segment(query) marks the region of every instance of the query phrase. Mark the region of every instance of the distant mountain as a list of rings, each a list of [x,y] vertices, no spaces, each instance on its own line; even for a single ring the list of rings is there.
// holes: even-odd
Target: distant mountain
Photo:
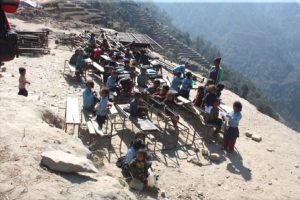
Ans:
[[[263,3],[213,3],[157,3],[157,5],[167,13],[175,26],[179,27],[181,30],[189,32],[193,36],[202,36],[220,48],[222,56],[225,62],[235,67],[238,71],[251,79],[259,87],[264,91],[287,121],[295,128],[300,129],[300,107],[299,103],[300,95],[300,5],[296,3],[261,4]]]

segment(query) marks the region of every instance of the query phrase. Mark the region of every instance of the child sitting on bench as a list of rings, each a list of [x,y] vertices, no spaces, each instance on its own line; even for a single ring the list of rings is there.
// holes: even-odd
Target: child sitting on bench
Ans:
[[[174,110],[176,105],[175,100],[175,93],[171,91],[169,91],[166,96],[165,100],[163,101],[164,105],[165,105],[164,110],[167,116],[170,116],[172,122],[176,130],[178,127],[179,115],[176,114],[172,111]]]
[[[224,84],[219,83],[217,86],[217,90],[216,93],[218,98],[220,98],[222,94],[222,90],[223,91],[225,87]]]
[[[106,86],[110,92],[117,92],[117,76],[118,76],[117,72],[113,70],[111,73],[111,74],[108,78],[106,84]]]
[[[143,88],[148,88],[147,84],[148,82],[148,78],[149,80],[147,73],[147,69],[142,67],[141,70],[141,74],[138,76],[137,81],[138,87]]]
[[[129,110],[130,112],[130,116],[135,117],[148,117],[148,110],[146,106],[145,105],[144,101],[140,92],[135,92],[134,99],[131,101]]]
[[[160,84],[161,84],[159,80],[155,79],[157,80],[154,80],[153,85],[152,87],[148,88],[148,90],[147,90],[149,93],[151,95],[160,91]]]
[[[216,99],[218,99],[216,93],[216,86],[214,85],[210,85],[208,88],[208,92],[205,96],[203,100],[205,107],[205,111],[208,113],[210,113],[212,108],[213,108],[213,105]]]
[[[160,101],[166,100],[165,99],[170,89],[168,85],[163,85],[160,91],[156,93],[153,94],[152,97],[157,100]]]
[[[208,115],[208,119],[207,123],[209,124],[216,125],[217,127],[214,133],[214,136],[216,136],[216,135],[221,129],[223,123],[222,119],[219,118],[219,113],[220,99],[215,99],[213,104],[213,108],[211,110],[210,114]]]
[[[105,122],[107,118],[108,110],[109,98],[108,100],[109,94],[109,90],[105,88],[101,90],[100,93],[99,92],[101,98],[99,103],[96,109],[96,113],[97,117],[96,119],[98,123],[100,128],[102,129],[102,127]]]
[[[195,106],[202,108],[204,95],[205,95],[205,87],[203,86],[199,86],[198,88],[196,97],[193,102]]]

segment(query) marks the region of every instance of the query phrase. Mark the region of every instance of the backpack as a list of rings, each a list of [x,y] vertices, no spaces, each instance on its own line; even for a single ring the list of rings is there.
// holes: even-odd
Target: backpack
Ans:
[[[17,11],[20,1],[21,0],[0,0],[0,10],[3,10],[4,12],[11,13],[15,13]]]
[[[1,34],[0,37],[0,62],[4,62],[12,60],[16,57],[17,53],[17,41],[18,37],[17,33],[10,31],[5,34]]]
[[[16,12],[20,2],[20,0],[0,0],[0,62],[10,61],[10,60],[14,59],[17,54],[17,41],[18,37],[17,33],[10,31],[10,27],[6,17],[5,12],[9,13],[13,13]]]

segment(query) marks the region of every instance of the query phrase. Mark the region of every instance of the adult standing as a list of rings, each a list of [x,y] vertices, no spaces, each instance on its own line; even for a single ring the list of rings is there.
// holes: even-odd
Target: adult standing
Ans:
[[[190,68],[190,66],[188,62],[186,62],[185,65],[180,65],[173,68],[172,71],[174,75],[178,73],[180,73],[184,75],[185,75],[185,70]]]
[[[211,71],[209,75],[209,78],[213,80],[215,85],[217,85],[221,82],[223,74],[223,68],[220,66],[221,62],[221,58],[219,57],[214,59],[214,66],[213,66]]]

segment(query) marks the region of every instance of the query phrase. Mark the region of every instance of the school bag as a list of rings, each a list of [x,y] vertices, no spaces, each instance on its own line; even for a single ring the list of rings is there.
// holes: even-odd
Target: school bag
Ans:
[[[10,31],[10,27],[6,17],[5,12],[9,13],[13,13],[16,12],[20,2],[20,0],[0,0],[0,62],[5,62],[14,59],[17,54],[17,41],[18,37],[17,33]]]
[[[20,1],[21,0],[0,0],[0,10],[3,10],[4,12],[11,13],[15,13],[17,11]]]

